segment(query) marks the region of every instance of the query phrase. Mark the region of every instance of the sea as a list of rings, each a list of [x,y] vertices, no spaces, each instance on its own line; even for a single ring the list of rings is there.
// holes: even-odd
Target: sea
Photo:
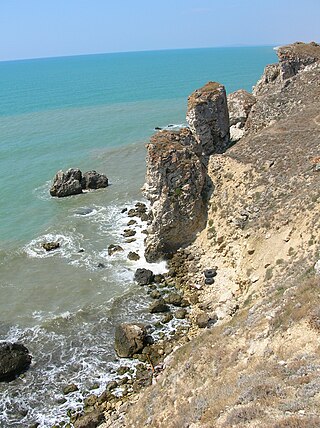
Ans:
[[[132,364],[130,360],[119,361],[113,349],[115,324],[126,321],[141,321],[152,324],[158,318],[148,313],[149,298],[143,288],[134,283],[133,276],[137,267],[149,267],[156,273],[165,272],[165,262],[148,266],[143,256],[144,225],[140,220],[134,225],[136,242],[127,243],[122,234],[130,219],[125,211],[144,199],[141,189],[144,183],[146,144],[157,127],[172,129],[186,125],[185,118],[188,95],[210,80],[224,84],[228,94],[240,88],[250,91],[263,72],[265,65],[277,61],[273,46],[152,51],[90,55],[0,62],[0,168],[1,174],[0,199],[0,341],[17,341],[26,345],[33,357],[31,367],[26,373],[10,383],[0,383],[0,427],[27,427],[37,423],[39,427],[51,427],[63,420],[68,422],[67,413],[81,408],[83,398],[89,394],[103,392],[107,382],[114,378],[118,366]],[[60,199],[51,197],[49,191],[55,172],[71,167],[85,171],[94,170],[107,175],[110,184],[108,188]],[[61,248],[47,253],[41,244],[58,240]],[[109,257],[107,249],[110,244],[120,244],[124,250]],[[78,386],[78,391],[65,396],[62,389],[73,382]],[[129,250],[141,255],[138,261],[127,260]],[[167,326],[168,334],[176,328],[174,321]]]

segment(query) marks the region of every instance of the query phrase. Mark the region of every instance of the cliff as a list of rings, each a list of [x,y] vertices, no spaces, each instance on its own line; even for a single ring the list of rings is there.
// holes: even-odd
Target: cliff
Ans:
[[[165,369],[152,384],[118,411],[121,420],[109,419],[104,426],[122,427],[211,428],[248,427],[275,428],[320,426],[320,344],[319,279],[320,148],[320,45],[297,43],[278,49],[279,64],[268,66],[254,90],[247,109],[248,95],[243,93],[230,97],[230,124],[242,130],[238,143],[231,146],[229,139],[229,117],[223,86],[211,82],[189,97],[188,116],[190,128],[176,133],[162,132],[153,137],[148,147],[146,194],[151,203],[152,217],[146,249],[151,259],[170,255],[170,276],[193,304],[189,317],[191,326],[182,346],[177,347],[165,360]],[[212,268],[218,275],[208,282],[202,272]]]

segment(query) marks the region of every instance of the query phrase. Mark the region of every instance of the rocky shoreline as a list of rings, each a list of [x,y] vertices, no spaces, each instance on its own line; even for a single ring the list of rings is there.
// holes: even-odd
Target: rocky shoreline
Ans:
[[[306,257],[315,261],[317,245],[312,230],[303,228],[309,243],[307,253],[302,240],[294,237],[296,227],[287,220],[291,215],[299,217],[300,211],[285,203],[284,192],[279,200],[286,208],[282,215],[266,199],[259,196],[267,191],[262,176],[281,187],[283,173],[290,180],[290,165],[283,169],[279,153],[275,156],[274,143],[281,152],[289,147],[277,140],[285,134],[276,126],[279,120],[288,120],[296,113],[303,117],[305,110],[316,122],[319,90],[320,46],[314,43],[307,44],[298,43],[278,49],[279,63],[269,66],[251,94],[241,91],[226,96],[223,86],[212,81],[189,96],[187,118],[190,127],[174,132],[165,130],[157,133],[148,145],[146,186],[144,192],[151,205],[145,255],[148,262],[164,258],[168,260],[168,273],[154,281],[151,275],[144,286],[155,302],[150,309],[164,311],[160,323],[165,324],[172,315],[167,313],[169,306],[176,305],[180,308],[175,313],[187,318],[189,323],[171,337],[153,342],[144,326],[139,326],[143,341],[138,345],[139,353],[131,355],[140,360],[133,377],[125,375],[109,385],[105,394],[86,403],[83,416],[71,418],[75,427],[136,427],[140,426],[165,427],[181,426],[210,427],[202,415],[203,423],[190,410],[204,391],[191,379],[189,405],[184,408],[186,398],[183,383],[190,379],[189,366],[202,378],[192,355],[196,349],[216,362],[216,355],[211,353],[212,337],[225,343],[226,349],[231,347],[228,338],[238,324],[239,333],[249,336],[254,333],[243,333],[244,317],[248,310],[258,319],[262,316],[260,308],[272,293],[274,277],[285,288],[294,283],[290,271],[298,265],[301,272],[309,267]],[[249,413],[246,406],[236,410],[229,405],[216,413],[215,420],[219,427],[234,426],[237,410],[246,427],[260,419],[259,426],[315,426],[316,414],[307,420],[302,411],[298,416],[279,412],[279,416],[268,416],[265,409]],[[292,156],[293,176],[301,164],[299,144],[303,144],[297,133],[291,133],[291,140],[296,150]],[[308,146],[308,159],[317,159],[319,146],[310,130],[310,139],[304,131],[305,142]],[[287,197],[297,198],[296,187],[300,186],[299,199],[309,196],[303,189],[304,182],[295,178],[297,186],[290,188],[286,186]],[[244,360],[259,353],[259,337],[266,337],[258,329],[255,347],[245,343],[242,353],[255,349]],[[316,204],[309,210],[308,221],[316,231],[319,226],[316,221]],[[313,166],[307,170],[309,183],[318,181],[317,168]],[[123,388],[126,393],[117,397],[110,392],[124,384],[130,385]],[[167,401],[177,400],[185,411],[184,416]],[[262,343],[277,349],[271,336]],[[274,425],[273,420],[289,420],[288,425]],[[215,406],[203,398],[208,413]],[[146,410],[150,405],[162,406],[162,410]],[[238,344],[232,352],[243,343],[239,335]],[[224,400],[228,401],[233,396],[231,392]],[[208,373],[203,382],[211,381]],[[273,198],[280,194],[274,188]],[[295,260],[290,262],[291,254],[295,254]],[[123,366],[119,372],[128,373]],[[180,385],[180,391],[176,389],[175,382]],[[220,362],[227,356],[221,354]],[[269,360],[263,360],[266,368]],[[224,383],[229,381],[226,373]],[[162,385],[167,385],[165,393]]]
[[[154,325],[123,323],[116,328],[115,347],[118,356],[126,359],[102,394],[86,396],[82,413],[68,412],[70,422],[62,421],[62,426],[80,428],[190,427],[199,428],[260,427],[264,428],[315,427],[320,425],[318,372],[320,367],[319,342],[319,302],[317,269],[319,265],[319,208],[320,45],[298,43],[278,48],[279,63],[268,66],[251,94],[241,90],[227,96],[223,85],[212,81],[194,92],[188,99],[187,120],[189,127],[176,130],[159,130],[147,146],[147,172],[144,193],[150,204],[150,212],[142,202],[125,212],[128,217],[128,228],[123,232],[128,242],[135,239],[132,229],[136,216],[146,223],[145,257],[148,262],[167,260],[168,273],[157,275],[146,269],[137,269],[135,280],[152,300],[148,311],[157,314],[158,320]],[[108,248],[109,255],[122,250],[116,243]],[[176,320],[173,334],[165,328]],[[134,364],[126,364],[130,357]]]

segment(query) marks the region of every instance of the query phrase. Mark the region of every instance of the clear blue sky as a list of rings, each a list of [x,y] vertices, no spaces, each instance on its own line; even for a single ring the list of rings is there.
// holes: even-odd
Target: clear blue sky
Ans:
[[[275,45],[289,43],[297,40],[304,41],[320,41],[320,0],[157,0],[0,0],[0,60],[109,52],[182,48],[248,45]]]

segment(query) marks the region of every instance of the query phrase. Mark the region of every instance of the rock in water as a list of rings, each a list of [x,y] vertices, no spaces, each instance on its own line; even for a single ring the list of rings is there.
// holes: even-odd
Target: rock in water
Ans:
[[[56,249],[60,248],[60,243],[58,242],[45,242],[47,243],[42,243],[42,246],[47,252],[52,251]]]
[[[60,197],[64,197],[83,193],[82,192],[82,185],[81,187],[82,174],[79,169],[68,169],[66,172],[58,171],[54,178],[52,188],[51,186],[50,192],[51,196]]]
[[[152,271],[148,269],[142,268],[138,268],[135,273],[134,278],[134,279],[139,285],[144,286],[142,285],[147,285],[152,283],[154,279],[154,275]]]
[[[135,354],[141,352],[145,344],[146,336],[146,330],[144,324],[136,324],[122,323],[116,327],[115,334],[115,342],[114,347],[116,352],[119,357],[130,358]]]
[[[121,251],[123,251],[123,249],[120,245],[112,244],[110,246],[109,244],[108,251],[108,255],[111,256],[115,253]]]
[[[84,173],[82,177],[81,186],[82,184],[82,189],[95,189],[104,188],[108,186],[108,179],[104,174],[100,174],[93,170],[94,171],[89,171]]]
[[[32,358],[27,348],[23,345],[19,343],[11,343],[5,342],[0,344],[0,381],[10,381],[26,370],[30,366]]]
[[[62,171],[58,171],[54,178],[52,188],[51,186],[50,192],[51,196],[60,197],[64,197],[73,195],[80,194],[85,190],[89,190],[93,189],[104,188],[108,186],[108,178],[104,174],[100,174],[95,171],[88,171],[83,174],[79,169],[68,169],[65,173]]]
[[[151,203],[152,222],[148,230],[148,235],[146,239],[146,245],[145,256],[148,262],[152,262],[162,258],[167,258],[182,245],[190,242],[194,237],[196,232],[205,224],[205,197],[207,174],[206,167],[198,149],[198,144],[189,129],[183,129],[177,132],[161,131],[153,136],[147,146],[147,168],[146,183],[144,188],[145,194]]]
[[[221,153],[229,146],[229,119],[226,94],[224,86],[216,82],[208,82],[207,84],[193,92],[188,99],[188,109],[186,118],[192,132],[197,142],[200,146],[202,153],[207,156],[216,153]]]

